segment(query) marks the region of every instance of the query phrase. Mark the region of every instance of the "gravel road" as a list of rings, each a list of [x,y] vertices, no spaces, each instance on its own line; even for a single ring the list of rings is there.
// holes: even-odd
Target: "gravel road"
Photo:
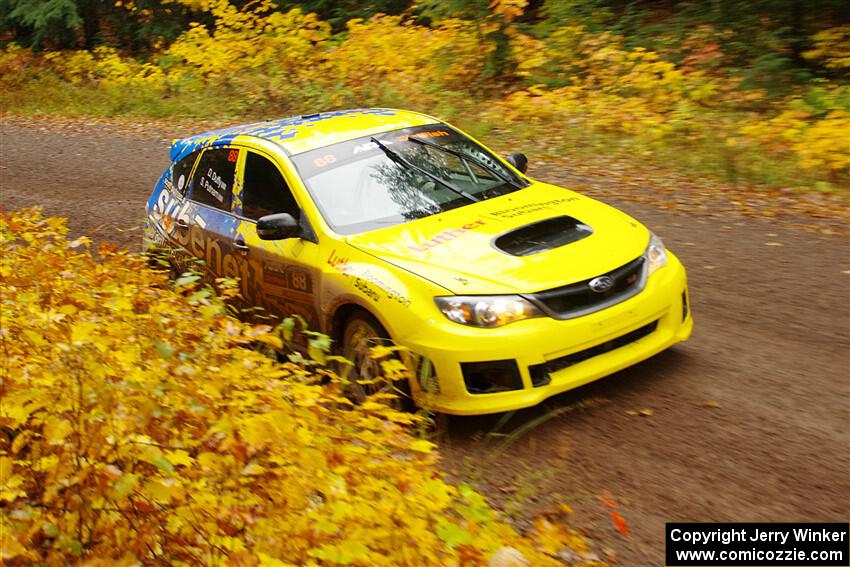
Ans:
[[[447,469],[458,478],[471,479],[499,505],[517,516],[519,522],[553,503],[566,502],[575,510],[574,523],[595,540],[597,553],[624,566],[663,565],[665,521],[848,521],[850,517],[850,278],[850,248],[846,239],[803,232],[763,220],[679,212],[618,198],[616,188],[606,188],[607,200],[645,222],[679,255],[688,269],[696,328],[690,341],[632,368],[504,419],[497,416],[441,419],[438,434]],[[144,200],[168,160],[168,139],[158,132],[127,132],[99,125],[68,127],[5,119],[0,127],[0,203],[7,209],[40,205],[51,215],[68,216],[72,230],[135,248],[139,240]],[[557,184],[595,185],[594,179],[574,179],[551,164],[530,173]],[[616,531],[610,515],[613,502],[631,530],[627,537]],[[492,434],[516,432],[509,438]]]

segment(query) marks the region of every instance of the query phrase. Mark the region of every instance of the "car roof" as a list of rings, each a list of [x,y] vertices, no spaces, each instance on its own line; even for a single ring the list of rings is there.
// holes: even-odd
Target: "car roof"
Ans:
[[[233,142],[237,136],[248,136],[275,142],[291,155],[297,154],[340,142],[407,127],[437,123],[438,119],[416,112],[382,108],[367,108],[334,111],[303,115],[280,119],[276,119],[230,127],[177,140],[172,143],[171,152],[171,159],[176,160],[200,148],[215,145],[223,145]]]

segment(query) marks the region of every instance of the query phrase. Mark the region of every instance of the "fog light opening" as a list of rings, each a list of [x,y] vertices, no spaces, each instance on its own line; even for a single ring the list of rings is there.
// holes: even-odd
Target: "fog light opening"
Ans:
[[[523,386],[518,367],[515,360],[502,360],[497,361],[461,363],[462,374],[467,391],[471,394],[485,394],[516,390],[521,390]]]

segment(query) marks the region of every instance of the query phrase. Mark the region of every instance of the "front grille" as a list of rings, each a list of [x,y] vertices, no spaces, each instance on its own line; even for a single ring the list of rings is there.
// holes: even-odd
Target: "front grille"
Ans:
[[[541,386],[549,383],[542,378],[550,374],[595,357],[612,351],[637,341],[649,335],[655,331],[658,324],[657,320],[626,334],[590,348],[568,355],[554,359],[542,364],[530,366],[529,371],[532,376],[537,376]]]
[[[635,295],[643,288],[645,281],[645,260],[642,256],[602,276],[609,276],[613,281],[613,285],[607,290],[602,292],[594,291],[590,286],[590,282],[598,278],[593,278],[580,282],[544,291],[526,295],[528,299],[536,303],[549,315],[557,319],[567,319],[585,315],[623,301]]]

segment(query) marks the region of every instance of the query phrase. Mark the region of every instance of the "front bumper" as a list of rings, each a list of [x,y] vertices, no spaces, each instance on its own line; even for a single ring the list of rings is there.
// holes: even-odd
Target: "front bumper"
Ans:
[[[689,337],[693,326],[690,308],[682,309],[687,295],[686,273],[678,259],[668,251],[668,264],[649,277],[644,290],[626,301],[582,317],[561,321],[546,317],[525,320],[494,329],[468,328],[445,320],[432,320],[415,336],[407,337],[406,346],[431,360],[437,377],[438,391],[426,393],[414,385],[414,395],[419,405],[441,413],[467,415],[503,412],[533,406],[550,397],[613,373],[648,358]],[[470,393],[464,381],[462,363],[515,360],[522,383],[520,389],[494,393]]]

